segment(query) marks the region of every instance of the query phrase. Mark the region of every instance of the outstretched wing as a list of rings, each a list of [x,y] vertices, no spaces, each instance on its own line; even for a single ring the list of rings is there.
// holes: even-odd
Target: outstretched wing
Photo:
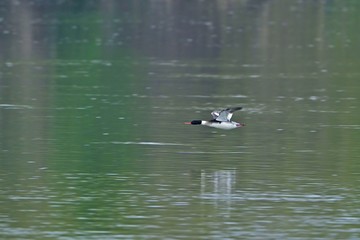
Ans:
[[[211,113],[215,120],[220,121],[230,121],[232,117],[233,113],[234,112],[238,110],[242,109],[242,107],[237,107],[233,108],[229,108],[218,111],[214,111]]]
[[[219,117],[221,110],[219,111],[215,111],[211,112],[211,114],[213,118],[213,119],[217,119]]]

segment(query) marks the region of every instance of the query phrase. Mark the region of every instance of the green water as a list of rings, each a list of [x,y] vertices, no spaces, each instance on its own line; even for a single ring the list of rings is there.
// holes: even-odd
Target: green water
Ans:
[[[360,149],[359,79],[360,75],[359,38],[360,2],[356,1],[180,1],[55,1],[51,3],[41,1],[4,1],[0,6],[0,239],[360,239],[360,233]],[[193,119],[209,119],[211,110],[230,106],[242,106],[243,110],[236,112],[232,120],[246,122],[246,127],[229,131],[182,124]]]

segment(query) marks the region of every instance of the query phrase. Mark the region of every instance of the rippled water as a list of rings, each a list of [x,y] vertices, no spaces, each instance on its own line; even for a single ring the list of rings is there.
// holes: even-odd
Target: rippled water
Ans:
[[[256,96],[218,95],[159,95],[132,93],[128,95],[97,93],[93,90],[103,86],[76,87],[82,94],[59,93],[61,100],[68,98],[69,104],[62,103],[45,109],[35,106],[1,104],[2,112],[12,120],[17,120],[21,126],[38,122],[38,118],[45,118],[46,125],[44,133],[21,131],[21,135],[12,136],[3,141],[1,180],[1,222],[2,236],[7,239],[38,239],[47,238],[70,239],[78,238],[95,239],[169,238],[224,239],[248,238],[261,239],[298,238],[303,239],[356,238],[359,233],[359,198],[359,179],[357,163],[353,163],[354,168],[347,168],[357,157],[356,137],[359,125],[330,123],[333,114],[344,114],[351,117],[355,108],[357,96],[342,100],[349,104],[344,108],[335,108],[338,98],[334,98],[331,94],[307,95],[299,93],[297,97],[276,96],[268,102],[259,101]],[[245,110],[234,113],[234,119],[241,119],[248,124],[245,128],[232,131],[213,130],[205,127],[187,126],[181,122],[194,118],[208,118],[210,111],[226,102],[238,103],[240,99]],[[137,103],[124,112],[121,106],[128,99]],[[11,140],[18,141],[18,145],[5,145]],[[84,98],[84,102],[71,101],[71,98]],[[11,121],[9,127],[20,127]],[[346,139],[339,141],[344,135]]]
[[[8,15],[0,20],[0,33],[4,38],[0,43],[4,52],[0,53],[0,225],[0,239],[358,239],[360,220],[359,107],[359,97],[357,41],[357,3],[349,1],[281,3],[277,1],[261,1],[252,4],[242,1],[232,6],[226,0],[204,6],[202,2],[169,4],[166,11],[154,0],[145,5],[91,1],[82,5],[58,2],[56,7],[48,3],[48,12],[39,6],[40,1],[30,5],[8,1],[0,7],[3,14],[7,8],[24,13],[20,22]],[[229,131],[182,124],[193,119],[209,119],[211,110],[230,106],[242,106],[243,110],[234,113],[233,120],[247,123],[245,127]],[[309,29],[299,33],[293,29]],[[288,17],[288,10],[295,13]]]

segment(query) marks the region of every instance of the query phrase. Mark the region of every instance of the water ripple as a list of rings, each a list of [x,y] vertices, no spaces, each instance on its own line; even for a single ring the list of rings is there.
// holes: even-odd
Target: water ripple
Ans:
[[[92,142],[92,144],[106,144],[110,143],[112,144],[129,145],[147,145],[164,146],[187,146],[188,144],[177,143],[159,142],[153,142],[141,141],[137,142],[131,141],[113,141],[111,142]]]

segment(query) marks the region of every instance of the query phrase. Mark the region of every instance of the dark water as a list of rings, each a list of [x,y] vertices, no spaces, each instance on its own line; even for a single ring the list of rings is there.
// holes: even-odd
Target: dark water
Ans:
[[[360,1],[95,1],[3,1],[0,6],[0,239],[360,239],[360,180],[359,41]],[[248,124],[244,128],[228,131],[184,125],[184,121],[210,118],[211,110],[229,106],[244,106],[243,110],[235,113],[233,119]]]

